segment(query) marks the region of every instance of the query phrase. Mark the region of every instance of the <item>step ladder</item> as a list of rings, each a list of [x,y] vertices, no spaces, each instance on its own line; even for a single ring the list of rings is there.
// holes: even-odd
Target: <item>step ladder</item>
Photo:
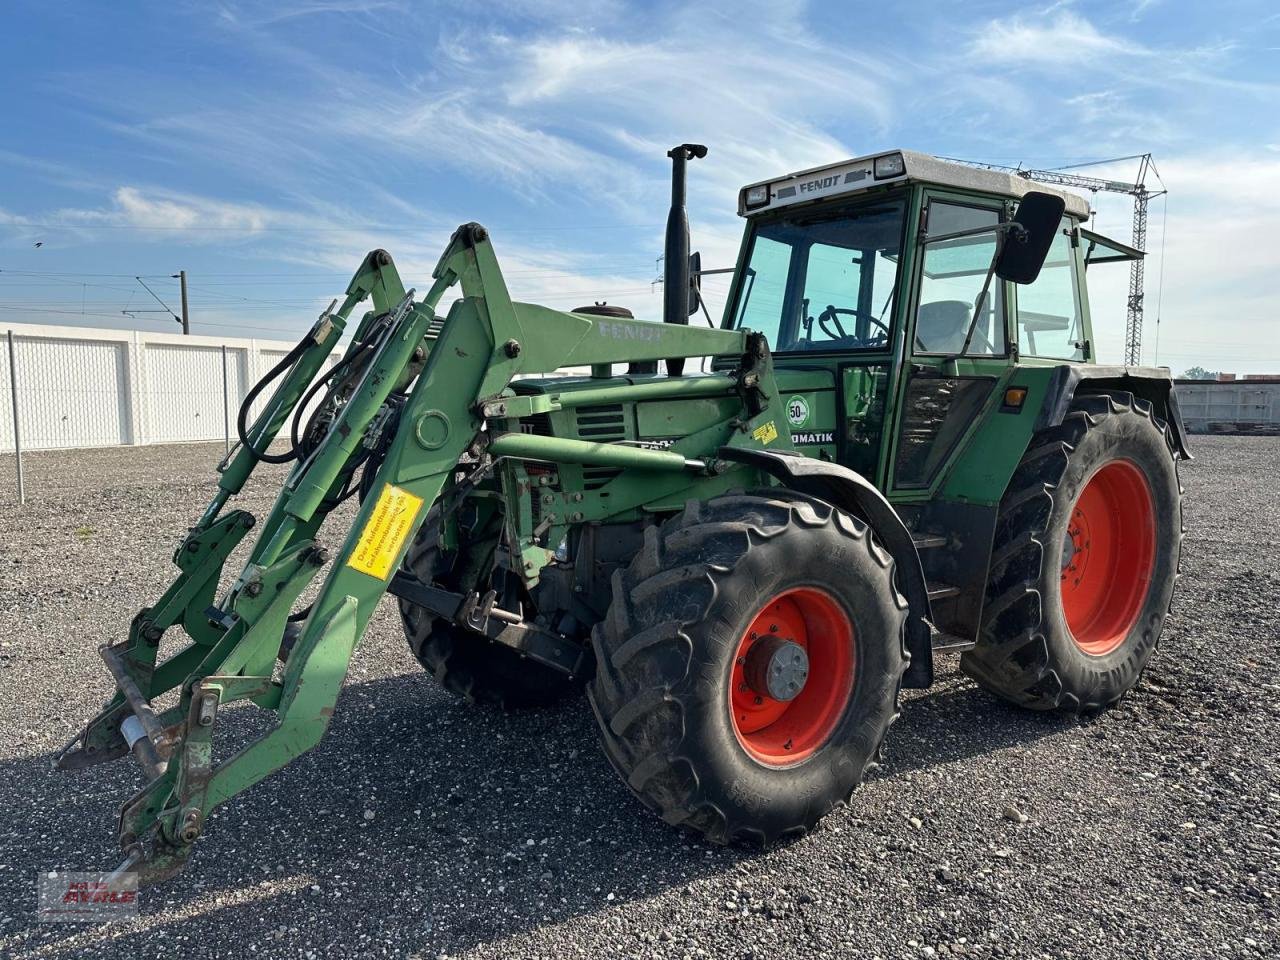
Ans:
[[[973,649],[976,644],[974,640],[956,636],[932,627],[932,649],[934,653],[942,652],[955,653]],[[931,604],[957,596],[961,592],[959,586],[935,580],[928,580],[927,591]],[[912,536],[917,551],[922,553],[947,546],[949,538],[940,534],[915,532]]]

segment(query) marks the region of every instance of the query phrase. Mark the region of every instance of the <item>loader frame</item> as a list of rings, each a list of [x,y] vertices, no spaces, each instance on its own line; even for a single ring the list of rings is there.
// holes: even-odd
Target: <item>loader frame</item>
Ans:
[[[717,478],[722,487],[765,483],[759,470],[714,453],[723,448],[788,450],[790,441],[765,339],[744,331],[723,331],[572,314],[511,301],[484,227],[460,226],[432,274],[435,283],[416,303],[384,250],[370,253],[351,282],[340,308],[327,310],[295,350],[293,362],[241,445],[222,462],[217,493],[173,555],[180,574],[159,600],[136,615],[125,641],[100,650],[117,686],[113,697],[56,761],[64,769],[81,768],[133,753],[149,781],[122,809],[118,835],[125,858],[116,873],[131,872],[145,885],[181,870],[211,811],[316,745],[327,728],[354,649],[432,503],[454,486],[470,464],[509,463],[524,479],[519,495],[530,494],[524,461],[612,465],[642,472],[644,478],[610,499],[547,491],[557,502],[542,515],[556,530],[616,514]],[[713,393],[741,398],[737,415],[664,451],[522,434],[517,418],[548,398],[514,397],[507,388],[513,377],[575,365],[702,356],[735,357],[736,368],[698,381],[673,380],[606,389],[617,400]],[[334,349],[355,307],[368,298],[373,303],[352,340],[377,344],[363,376],[317,448],[293,468],[240,573],[215,605],[225,562],[256,522],[245,510],[222,510],[243,485]],[[411,387],[396,430],[345,541],[333,556],[316,542],[318,529],[346,488],[362,443],[379,431],[391,391]],[[418,587],[417,599],[541,660],[572,671],[554,638],[504,623],[492,604]],[[276,714],[272,729],[221,763],[212,761],[219,710],[242,700]],[[291,613],[304,591],[330,559],[333,564],[282,666],[276,664]],[[550,556],[546,529],[523,535],[524,568],[531,579]],[[462,292],[431,341],[435,307],[455,284]],[[173,628],[182,629],[191,643],[161,660],[160,641]],[[152,701],[176,689],[177,703],[161,710]],[[566,405],[592,401],[581,393],[553,401]]]

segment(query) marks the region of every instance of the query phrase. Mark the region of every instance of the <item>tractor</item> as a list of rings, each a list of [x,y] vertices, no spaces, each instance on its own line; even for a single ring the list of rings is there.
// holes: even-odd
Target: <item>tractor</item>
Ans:
[[[133,756],[146,781],[120,812],[118,881],[158,882],[185,866],[212,810],[318,744],[331,720],[351,655],[384,593],[396,597],[411,653],[444,689],[475,703],[516,710],[587,693],[606,756],[633,794],[661,818],[714,842],[769,843],[806,832],[850,797],[878,758],[904,688],[929,687],[940,652],[959,653],[959,668],[992,694],[1028,709],[1091,714],[1133,689],[1161,634],[1179,570],[1182,527],[1178,461],[1190,455],[1167,370],[1099,365],[1085,287],[1089,267],[1143,255],[1090,230],[1086,202],[1021,178],[898,149],[747,185],[738,195],[745,231],[720,327],[689,323],[702,304],[700,257],[691,253],[685,203],[687,165],[707,148],[675,146],[661,323],[604,303],[566,312],[510,299],[489,233],[475,222],[458,227],[419,299],[382,249],[367,255],[344,294],[246,397],[237,424],[240,441],[219,464],[217,492],[175,551],[176,579],[101,655],[115,684],[111,699],[57,758],[65,770]],[[214,756],[220,711],[245,700],[274,715],[267,731],[222,760]],[[262,521],[230,504],[260,462],[292,464],[274,506]],[[336,548],[320,544],[322,521],[353,497],[354,520]],[[222,574],[229,557],[256,527],[238,574]]]

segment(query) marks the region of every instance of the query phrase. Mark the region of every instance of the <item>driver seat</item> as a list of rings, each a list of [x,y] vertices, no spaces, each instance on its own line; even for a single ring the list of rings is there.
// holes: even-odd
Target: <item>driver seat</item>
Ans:
[[[962,349],[971,315],[972,305],[965,301],[957,300],[946,300],[920,304],[918,311],[916,323],[916,348],[929,353],[957,353]]]

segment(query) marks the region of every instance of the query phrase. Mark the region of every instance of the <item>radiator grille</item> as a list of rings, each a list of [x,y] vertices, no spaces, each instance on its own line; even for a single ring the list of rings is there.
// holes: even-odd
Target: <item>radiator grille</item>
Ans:
[[[578,408],[576,412],[576,429],[580,439],[605,443],[626,440],[626,424],[622,405],[603,405]],[[615,468],[596,466],[583,466],[583,484],[586,489],[596,489],[607,484],[621,472]]]

